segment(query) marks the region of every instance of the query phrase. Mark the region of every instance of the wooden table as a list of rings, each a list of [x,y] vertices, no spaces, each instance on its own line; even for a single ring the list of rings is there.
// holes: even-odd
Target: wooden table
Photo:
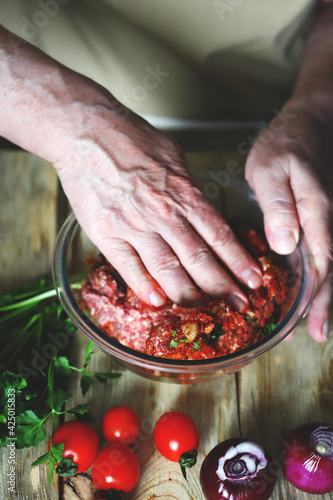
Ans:
[[[142,429],[135,448],[141,467],[140,482],[127,499],[203,500],[199,479],[200,466],[207,453],[219,442],[233,436],[248,437],[259,442],[278,460],[281,440],[293,427],[307,421],[321,420],[333,423],[333,337],[325,344],[317,344],[306,333],[306,324],[302,321],[293,340],[281,344],[238,373],[198,385],[188,386],[153,382],[125,371],[120,379],[108,381],[106,385],[94,384],[85,397],[80,396],[77,381],[72,379],[68,390],[73,392],[76,402],[92,402],[91,413],[96,420],[92,425],[99,431],[100,416],[111,406],[122,404],[133,406],[142,420]],[[57,231],[67,212],[66,200],[60,190],[53,167],[40,159],[25,152],[1,151],[0,156],[0,240],[1,290],[8,290],[41,275],[50,273],[51,254]],[[155,422],[161,414],[172,409],[180,410],[191,415],[200,429],[201,439],[197,465],[188,472],[188,483],[183,479],[178,465],[166,461],[155,448],[153,442],[153,430]],[[9,494],[6,487],[7,451],[1,450],[0,498],[5,500],[66,499],[73,488],[67,481],[54,478],[51,485],[47,486],[47,467],[43,465],[30,469],[30,463],[46,451],[46,442],[37,449],[17,450],[17,491],[15,495]],[[279,469],[277,483],[271,498],[275,500],[333,500],[333,493],[319,496],[305,494],[292,487],[283,477]],[[71,498],[94,499],[89,473],[72,481],[77,493]],[[97,349],[91,367],[101,371],[115,369],[114,360]],[[82,360],[86,338],[78,333],[73,346],[78,358]],[[213,162],[221,164],[225,156],[214,154]],[[195,160],[207,164],[207,156],[198,154]]]

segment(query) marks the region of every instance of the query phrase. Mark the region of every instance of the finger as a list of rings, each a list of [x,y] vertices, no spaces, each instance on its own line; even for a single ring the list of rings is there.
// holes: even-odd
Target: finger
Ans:
[[[252,289],[257,288],[262,284],[261,275],[261,270],[258,264],[248,253],[238,240],[230,227],[215,208],[208,204],[202,203],[192,210],[187,215],[187,219],[198,235],[207,245],[218,259],[222,261],[239,281]],[[188,265],[193,267],[191,255],[193,256],[197,242],[193,237],[194,232],[191,233],[191,240],[184,231],[182,243],[184,253],[188,248],[188,262],[184,264],[187,269]],[[220,286],[224,287],[223,280],[215,279],[215,286],[213,276],[210,287],[213,292],[213,284],[217,292]],[[213,265],[213,261],[211,257],[205,266]],[[219,278],[223,276],[222,269],[217,276]],[[202,258],[204,259],[206,253],[202,252]],[[195,273],[198,273],[198,268]]]
[[[157,282],[153,278],[145,268],[141,261],[141,260],[131,245],[124,241],[113,239],[111,245],[108,246],[113,248],[105,256],[119,273],[126,283],[143,302],[158,307],[165,305],[166,301],[166,294]]]
[[[205,292],[209,297],[216,298],[223,298],[234,308],[241,310],[248,305],[248,300],[246,296],[242,291],[235,283],[228,272],[219,264],[209,248],[184,219],[179,227],[175,230],[173,225],[173,232],[164,229],[162,232],[163,237],[178,257],[183,267],[191,277],[199,288]],[[259,273],[256,277],[260,278]]]
[[[152,233],[149,237],[137,238],[135,242],[137,251],[141,258],[144,265],[150,274],[159,284],[171,300],[180,305],[194,305],[203,301],[203,297],[182,266],[180,260],[171,249],[169,245],[158,235]]]
[[[313,300],[308,315],[307,325],[309,333],[313,339],[319,342],[326,342],[329,335],[329,312],[332,295],[332,276],[328,275],[319,290],[315,298]]]
[[[269,166],[260,168],[257,163],[255,168],[251,163],[253,161],[250,157],[247,167],[251,172],[251,176],[248,176],[251,187],[253,188],[264,216],[264,227],[267,240],[271,248],[276,252],[283,255],[290,254],[295,250],[299,237],[299,221],[294,197],[289,182],[289,177],[283,168],[270,168]],[[284,160],[280,159],[275,162],[283,161]]]
[[[320,185],[307,170],[300,176],[291,175],[291,186],[293,190],[300,224],[303,229],[306,238],[315,261],[318,275],[317,286],[319,287],[327,275],[330,262],[332,258],[332,241],[330,227],[330,200],[327,198]]]

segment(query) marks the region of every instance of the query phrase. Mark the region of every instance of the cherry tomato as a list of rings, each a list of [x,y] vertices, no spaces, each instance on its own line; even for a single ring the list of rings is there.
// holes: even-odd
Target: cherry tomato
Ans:
[[[136,412],[131,408],[127,406],[117,406],[108,410],[104,415],[102,421],[102,432],[107,442],[121,442],[128,445],[135,442],[139,434],[141,425],[140,420]]]
[[[197,451],[200,439],[198,430],[192,418],[182,412],[172,411],[161,416],[155,425],[154,434],[154,440],[157,448],[162,455],[170,461],[177,462],[181,465],[183,475],[186,478],[184,467],[192,467],[196,462]]]
[[[63,458],[71,458],[73,462],[78,466],[77,473],[80,473],[85,471],[91,467],[97,455],[99,444],[98,437],[94,429],[84,422],[73,420],[65,423],[55,430],[53,438],[53,444],[65,443],[64,444]]]
[[[113,489],[123,491],[126,493],[130,492],[136,485],[138,481],[140,472],[138,459],[133,451],[128,446],[118,442],[113,442],[105,447],[97,456],[92,469],[92,480],[96,487],[101,490],[106,490]]]

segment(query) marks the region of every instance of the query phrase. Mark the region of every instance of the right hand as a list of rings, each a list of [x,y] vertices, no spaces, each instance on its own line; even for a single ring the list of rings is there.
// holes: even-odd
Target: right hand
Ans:
[[[232,305],[240,309],[247,305],[247,298],[233,280],[235,278],[252,289],[261,285],[261,271],[258,265],[241,245],[223,218],[201,193],[187,167],[183,153],[175,141],[155,129],[142,119],[119,104],[103,89],[102,95],[90,105],[86,101],[76,105],[72,119],[70,148],[55,163],[61,182],[79,222],[87,235],[116,269],[127,283],[144,302],[157,306],[164,305],[167,297],[180,305],[196,305],[207,295],[213,298],[224,298]]]

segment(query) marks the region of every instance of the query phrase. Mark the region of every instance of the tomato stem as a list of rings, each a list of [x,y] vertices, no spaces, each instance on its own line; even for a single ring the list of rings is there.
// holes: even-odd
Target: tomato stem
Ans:
[[[179,460],[179,464],[184,478],[187,480],[186,473],[186,468],[190,468],[194,466],[196,464],[197,458],[197,454],[198,454],[197,450],[192,450],[190,451],[182,454]]]
[[[109,489],[108,492],[109,495],[108,496],[110,500],[126,500],[126,494],[125,492],[121,490]]]

